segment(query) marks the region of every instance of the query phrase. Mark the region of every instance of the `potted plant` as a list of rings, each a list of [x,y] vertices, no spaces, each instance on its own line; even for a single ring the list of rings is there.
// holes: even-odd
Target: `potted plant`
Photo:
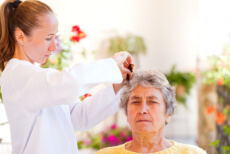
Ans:
[[[110,44],[108,50],[109,53],[113,55],[114,55],[114,53],[121,51],[125,51],[129,52],[132,56],[135,62],[137,68],[139,65],[138,57],[137,59],[139,53],[146,53],[146,47],[144,41],[142,37],[135,35],[131,35],[131,34],[127,36],[126,37],[116,36],[109,39]]]
[[[170,84],[171,85],[176,87],[176,98],[178,102],[179,103],[183,103],[181,104],[186,105],[187,97],[190,93],[190,91],[193,85],[196,81],[196,78],[194,73],[190,72],[184,72],[176,71],[176,65],[173,65],[170,72],[166,74],[165,75],[168,80]]]
[[[117,36],[110,38],[110,44],[109,51],[112,55],[113,54],[120,51],[127,51],[131,53],[131,54],[146,53],[146,49],[144,41],[142,37],[133,35],[129,35],[126,37]]]

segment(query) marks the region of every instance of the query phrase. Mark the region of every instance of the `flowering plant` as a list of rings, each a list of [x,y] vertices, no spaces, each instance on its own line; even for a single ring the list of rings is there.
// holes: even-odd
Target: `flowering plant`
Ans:
[[[217,140],[216,140],[212,142],[212,146],[215,146],[217,151],[221,153],[226,153],[230,152],[230,105],[225,106],[227,107],[222,107],[208,106],[206,110],[208,114],[208,115],[215,114],[216,118],[217,132]]]
[[[204,71],[202,75],[204,79],[203,78],[204,83],[212,84],[214,83],[218,85],[225,85],[229,86],[230,84],[230,43],[225,49],[222,55],[219,56],[215,55],[209,57],[208,60],[210,65],[210,69],[205,71]]]
[[[88,133],[88,138],[80,141],[79,140],[78,145],[79,149],[86,148],[93,148],[98,150],[102,148],[119,145],[129,141],[132,140],[132,136],[131,132],[127,127],[123,128],[119,127],[115,124],[114,124],[108,128],[97,135],[92,135]]]
[[[215,146],[218,153],[230,153],[230,100],[230,49],[230,45],[228,45],[225,49],[222,55],[218,56],[216,55],[209,57],[210,69],[206,71],[202,74],[204,79],[203,78],[204,83],[211,84],[216,84],[217,86],[218,101],[217,106],[211,106],[207,107],[207,113],[211,115],[211,114],[215,114],[216,118],[217,138],[216,137],[217,140],[212,142],[212,145]]]

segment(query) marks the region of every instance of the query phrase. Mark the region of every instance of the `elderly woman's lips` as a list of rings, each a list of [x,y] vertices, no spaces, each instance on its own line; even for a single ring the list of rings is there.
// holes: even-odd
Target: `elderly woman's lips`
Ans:
[[[139,120],[136,122],[151,122],[148,120]]]

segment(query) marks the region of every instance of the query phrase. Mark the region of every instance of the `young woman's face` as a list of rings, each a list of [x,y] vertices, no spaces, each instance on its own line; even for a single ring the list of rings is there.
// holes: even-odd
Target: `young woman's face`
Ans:
[[[58,50],[57,49],[56,43],[55,41],[55,37],[58,30],[58,23],[57,19],[53,13],[49,13],[49,14],[44,15],[39,18],[40,26],[40,27],[33,29],[30,36],[25,36],[23,48],[25,53],[27,56],[29,61],[33,63],[34,62],[40,63],[41,64],[45,63],[47,59],[52,53],[52,51]]]

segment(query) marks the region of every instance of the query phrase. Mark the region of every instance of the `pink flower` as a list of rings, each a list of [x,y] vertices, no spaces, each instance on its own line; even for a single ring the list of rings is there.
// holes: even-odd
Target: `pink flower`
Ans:
[[[108,141],[112,142],[116,142],[117,141],[117,137],[113,135],[109,135],[111,136],[108,136],[107,140],[108,138]]]
[[[90,145],[92,142],[89,140],[83,140],[83,143],[87,145]]]
[[[116,124],[113,124],[111,127],[113,130],[117,128]]]
[[[133,140],[132,136],[131,136],[127,138],[126,141],[127,142]]]
[[[101,140],[102,138],[102,143],[108,142],[107,141],[106,137],[102,137]]]
[[[123,132],[121,132],[120,135],[123,139],[125,137],[125,133]]]

